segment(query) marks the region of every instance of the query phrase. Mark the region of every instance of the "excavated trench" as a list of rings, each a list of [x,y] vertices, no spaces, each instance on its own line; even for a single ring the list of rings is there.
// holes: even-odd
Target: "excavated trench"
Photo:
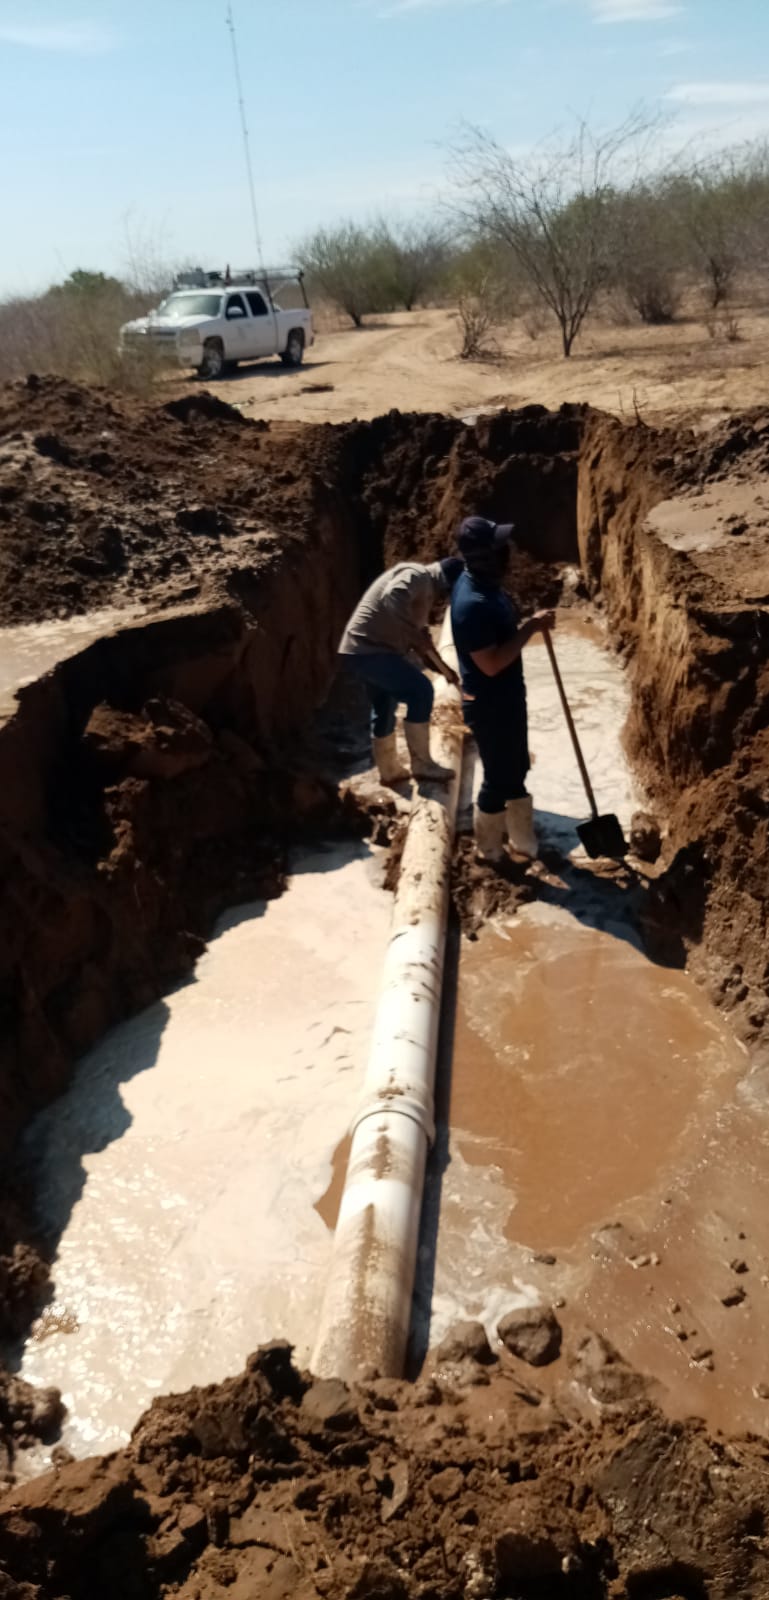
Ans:
[[[18,1600],[115,1595],[533,1596],[710,1596],[769,1593],[763,1339],[769,1236],[764,1216],[767,827],[765,502],[769,417],[736,419],[702,440],[627,427],[581,408],[496,414],[467,427],[443,417],[390,417],[331,429],[256,426],[204,396],[150,413],[49,380],[30,380],[0,400],[0,570],[3,706],[0,1136],[7,1172],[0,1233],[1,1322],[11,1358],[37,1316],[24,1374],[52,1382],[49,1354],[71,1342],[69,1449],[118,1444],[155,1391],[216,1379],[215,1387],[155,1403],[116,1457],[67,1464],[60,1442],[55,1475],[20,1483],[0,1505],[0,1594]],[[239,1379],[219,1381],[278,1326],[301,1348],[339,1194],[347,1089],[364,1046],[387,906],[369,864],[396,858],[404,803],[344,774],[361,761],[361,708],[329,692],[337,636],[357,593],[384,561],[442,553],[468,509],[514,515],[521,535],[512,583],[526,606],[561,599],[564,661],[600,777],[638,799],[606,749],[628,703],[627,750],[664,827],[661,856],[609,871],[568,856],[580,810],[538,652],[529,663],[544,869],[497,877],[475,866],[462,838],[453,868],[456,920],[443,1041],[444,1114],[428,1185],[415,1316],[415,1360],[461,1316],[484,1319],[530,1302],[554,1304],[564,1329],[561,1359],[536,1374],[514,1355],[450,1341],[410,1387],[373,1379],[353,1391],[299,1377],[281,1346],[265,1347]],[[9,1375],[0,1384],[8,1473],[44,1460],[61,1422],[55,1397]],[[693,1412],[742,1439],[729,1442],[672,1419]],[[216,917],[249,903],[257,915],[231,914],[205,956]],[[601,642],[607,632],[627,666],[619,677]]]

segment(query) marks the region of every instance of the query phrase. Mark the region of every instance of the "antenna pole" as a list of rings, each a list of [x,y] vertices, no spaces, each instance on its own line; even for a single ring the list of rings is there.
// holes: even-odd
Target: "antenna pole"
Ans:
[[[257,254],[257,264],[262,275],[265,276],[262,255],[262,248],[256,204],[254,182],[250,151],[249,135],[247,125],[232,4],[231,0],[227,7],[227,26],[230,33],[238,101],[242,132],[253,227]]]

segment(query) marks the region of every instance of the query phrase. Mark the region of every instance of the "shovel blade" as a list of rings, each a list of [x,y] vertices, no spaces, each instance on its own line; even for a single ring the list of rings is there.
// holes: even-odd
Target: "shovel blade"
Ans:
[[[593,859],[604,857],[612,859],[623,859],[627,853],[628,846],[618,819],[614,813],[592,818],[577,826],[577,833],[588,855]]]

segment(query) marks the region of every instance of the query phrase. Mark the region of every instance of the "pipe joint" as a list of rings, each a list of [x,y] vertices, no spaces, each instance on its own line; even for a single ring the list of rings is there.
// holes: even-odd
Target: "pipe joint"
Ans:
[[[356,1132],[366,1120],[374,1116],[403,1116],[416,1123],[424,1134],[429,1148],[434,1145],[436,1134],[432,1105],[417,1096],[400,1091],[394,1091],[389,1093],[385,1092],[373,1100],[368,1100],[360,1109],[351,1126],[351,1137],[355,1137]]]

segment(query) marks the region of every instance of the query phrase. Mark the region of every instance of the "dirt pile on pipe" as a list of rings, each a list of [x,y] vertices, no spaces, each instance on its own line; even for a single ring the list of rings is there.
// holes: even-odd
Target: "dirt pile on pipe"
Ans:
[[[285,1344],[258,1350],[241,1376],[217,1386],[157,1400],[136,1427],[130,1447],[109,1458],[72,1463],[0,1500],[0,1593],[8,1600],[126,1600],[175,1594],[183,1600],[268,1596],[275,1600],[479,1600],[493,1596],[589,1599],[759,1596],[769,1589],[769,1553],[765,1538],[769,1453],[759,1440],[712,1440],[698,1424],[669,1424],[639,1397],[642,1387],[609,1349],[602,1352],[613,1403],[592,1399],[592,1420],[580,1416],[576,1400],[587,1400],[584,1349],[574,1353],[569,1406],[550,1401],[532,1385],[528,1369],[505,1353],[489,1367],[467,1358],[441,1366],[414,1386],[377,1379],[350,1389],[336,1379],[316,1383],[293,1370]],[[597,1366],[589,1383],[601,1392]]]

